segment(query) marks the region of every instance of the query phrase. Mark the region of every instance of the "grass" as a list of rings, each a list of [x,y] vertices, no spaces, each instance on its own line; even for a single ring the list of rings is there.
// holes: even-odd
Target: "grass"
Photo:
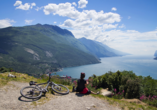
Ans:
[[[46,80],[41,80],[36,78],[32,76],[27,76],[29,75],[15,72],[7,72],[5,73],[1,73],[0,76],[0,87],[4,87],[3,86],[7,85],[8,82],[11,81],[27,82],[32,81],[36,81],[40,83],[40,82],[44,82]],[[9,73],[16,76],[16,78],[14,78],[8,77],[8,75]]]
[[[30,81],[34,81],[40,83],[46,83],[44,82],[48,81],[48,76],[47,78],[44,74],[44,77],[40,78],[36,78],[32,76],[30,76],[26,74],[14,72],[8,72],[4,73],[0,73],[0,88],[1,88],[7,85],[11,85],[10,84],[9,82],[11,81],[15,81],[25,83],[29,83]],[[45,96],[43,95],[40,99],[36,101],[32,101],[31,105],[35,106],[39,105],[43,105],[44,104],[53,98],[55,96],[53,95],[54,93],[53,91],[50,86],[48,89],[48,91],[45,95]],[[65,81],[62,81],[56,77],[57,78],[53,78],[51,79],[53,82],[63,84],[60,82],[64,82],[65,84]],[[8,75],[9,73],[16,76],[16,78],[14,78],[8,77]],[[70,91],[72,88],[72,86],[68,85],[66,85],[69,89]],[[44,87],[42,88],[46,87],[46,84],[41,86]],[[14,86],[15,86],[14,88],[17,86],[13,85]],[[6,90],[5,90],[6,92],[8,91]]]
[[[16,81],[20,82],[29,83],[29,81],[35,81],[39,83],[43,83],[47,81],[48,79],[47,77],[37,78],[36,78],[32,76],[28,76],[30,75],[20,73],[12,72],[7,72],[5,73],[1,73],[0,76],[0,88],[8,84],[9,81]],[[91,96],[102,99],[103,100],[104,100],[111,105],[117,107],[117,106],[123,110],[141,110],[139,109],[148,110],[157,110],[157,108],[155,107],[154,107],[147,105],[143,105],[135,103],[132,103],[124,101],[117,99],[106,97],[102,95],[98,94],[100,95],[95,95],[91,94]],[[50,86],[49,90],[50,91],[46,93],[46,96],[40,97],[42,98],[36,101],[33,101],[31,105],[35,106],[40,105],[42,105],[49,101],[50,99],[54,97],[53,92]],[[55,83],[59,83],[60,84],[64,83],[65,84],[62,84],[67,86],[65,87],[68,87],[71,92],[73,84],[71,83],[67,83],[69,85],[67,85],[66,84],[66,80],[63,81],[56,76],[57,77],[53,77],[52,79]],[[17,76],[17,78],[9,78],[8,75],[10,73]],[[95,92],[97,91],[101,91],[102,88],[97,89],[90,87],[92,88],[88,88]]]
[[[117,106],[121,108],[123,110],[141,110],[139,109],[148,110],[157,110],[157,108],[152,106],[147,105],[143,105],[135,103],[132,103],[124,101],[117,99],[111,98],[101,95],[95,95],[91,94],[92,96],[98,98],[102,99],[106,101],[111,105],[116,107]]]

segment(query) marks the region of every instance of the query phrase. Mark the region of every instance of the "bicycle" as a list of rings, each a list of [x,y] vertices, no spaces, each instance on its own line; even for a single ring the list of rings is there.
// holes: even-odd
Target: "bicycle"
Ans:
[[[20,94],[24,97],[30,99],[36,99],[41,97],[43,92],[45,95],[47,91],[48,93],[48,87],[51,86],[52,90],[56,92],[57,93],[64,95],[68,94],[69,93],[69,89],[65,86],[60,84],[55,84],[54,82],[50,81],[51,77],[49,73],[49,80],[45,83],[35,84],[38,82],[30,81],[29,85],[30,83],[30,86],[25,87],[20,90]],[[48,85],[44,88],[43,88],[38,85],[44,85],[42,84],[46,84]],[[34,85],[36,86],[31,86]]]

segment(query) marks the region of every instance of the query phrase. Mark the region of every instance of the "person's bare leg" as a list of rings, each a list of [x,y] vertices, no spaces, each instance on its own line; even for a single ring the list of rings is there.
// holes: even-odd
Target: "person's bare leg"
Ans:
[[[92,91],[91,92],[91,93],[97,95],[95,94],[99,94]]]

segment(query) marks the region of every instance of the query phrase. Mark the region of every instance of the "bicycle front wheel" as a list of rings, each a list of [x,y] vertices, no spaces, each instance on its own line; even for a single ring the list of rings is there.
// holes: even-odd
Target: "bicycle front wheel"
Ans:
[[[69,93],[69,89],[65,86],[60,84],[55,84],[57,85],[52,85],[52,90],[53,90],[57,93],[64,95]]]
[[[30,99],[36,99],[41,97],[42,93],[40,89],[36,87],[31,86],[27,86],[27,87],[22,88],[20,92],[23,97]]]

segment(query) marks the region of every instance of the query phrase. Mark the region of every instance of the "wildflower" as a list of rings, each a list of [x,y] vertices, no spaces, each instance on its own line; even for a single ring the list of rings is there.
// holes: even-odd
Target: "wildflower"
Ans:
[[[116,93],[116,88],[114,90]]]
[[[124,93],[124,89],[122,92]]]

